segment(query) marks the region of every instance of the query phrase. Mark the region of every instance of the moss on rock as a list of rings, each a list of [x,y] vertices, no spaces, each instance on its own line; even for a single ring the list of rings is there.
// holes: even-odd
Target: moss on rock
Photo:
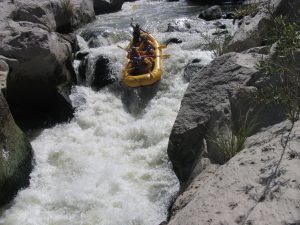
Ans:
[[[1,92],[0,93],[0,206],[6,203],[12,199],[19,189],[29,184],[29,177],[32,167],[32,149],[30,144],[26,136],[18,127],[15,123],[13,118],[10,112],[6,101]]]

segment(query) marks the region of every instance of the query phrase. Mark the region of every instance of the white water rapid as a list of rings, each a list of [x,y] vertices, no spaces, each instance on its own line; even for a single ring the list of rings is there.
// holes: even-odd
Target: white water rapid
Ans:
[[[211,59],[211,53],[200,49],[201,32],[214,26],[195,17],[201,8],[194,6],[189,6],[184,2],[172,2],[148,1],[144,0],[132,3],[125,3],[121,12],[99,16],[95,22],[83,29],[106,30],[110,33],[101,47],[89,49],[91,55],[105,54],[110,58],[114,72],[120,77],[126,54],[116,45],[126,46],[131,32],[129,28],[130,18],[134,18],[141,24],[143,28],[151,32],[162,43],[172,36],[183,40],[183,44],[170,44],[164,53],[172,55],[170,59],[164,60],[164,74],[162,80],[152,87],[145,88],[147,101],[138,113],[132,113],[129,109],[136,108],[135,101],[130,97],[143,98],[140,94],[141,89],[127,89],[117,82],[96,92],[89,87],[83,86],[77,86],[73,88],[71,98],[76,109],[75,117],[69,122],[45,130],[31,142],[34,150],[36,164],[32,173],[29,187],[20,191],[11,206],[2,211],[0,225],[156,225],[167,219],[167,211],[171,200],[179,189],[178,181],[167,158],[167,145],[170,132],[180,106],[181,100],[188,84],[183,77],[184,67],[194,59],[198,57],[203,65],[208,63]],[[181,30],[177,32],[165,32],[168,22],[174,22]],[[188,22],[192,28],[185,27]]]

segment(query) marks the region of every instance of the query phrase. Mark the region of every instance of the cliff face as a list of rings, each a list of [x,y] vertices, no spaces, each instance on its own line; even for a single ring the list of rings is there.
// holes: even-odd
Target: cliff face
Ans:
[[[283,156],[283,160],[279,165],[279,171],[274,179],[269,179],[276,167],[283,149],[283,143],[289,132],[291,124],[287,122],[279,123],[285,120],[287,107],[283,104],[268,105],[255,102],[253,98],[260,88],[267,84],[274,84],[278,81],[265,77],[257,68],[261,58],[274,58],[274,45],[269,54],[264,45],[274,17],[282,15],[289,21],[294,21],[299,15],[299,1],[288,1],[273,0],[261,2],[255,15],[247,16],[241,21],[238,29],[228,47],[229,51],[237,51],[220,56],[202,69],[194,70],[169,139],[168,154],[175,172],[181,183],[180,194],[172,207],[170,224],[202,225],[207,224],[298,224],[300,220],[300,207],[299,171],[300,171],[299,154],[300,144],[298,140],[300,136],[300,122],[296,123],[289,140],[289,147]],[[240,122],[246,120],[256,120],[255,125],[244,149],[234,157],[229,160],[216,142],[217,138],[236,132]],[[299,50],[295,49],[294,60],[287,66],[294,71],[299,71],[300,67],[298,57]],[[266,11],[266,7],[272,7],[272,16]]]

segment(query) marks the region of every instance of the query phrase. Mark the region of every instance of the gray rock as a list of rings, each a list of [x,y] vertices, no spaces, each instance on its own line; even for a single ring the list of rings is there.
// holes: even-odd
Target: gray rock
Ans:
[[[274,17],[279,15],[283,15],[292,20],[300,9],[300,2],[292,0],[271,0],[269,5],[267,0],[261,4],[259,12],[253,17],[251,16],[246,16],[241,22],[239,29],[237,30],[228,46],[228,50],[231,51],[241,52],[254,47],[263,46],[264,42],[268,37],[270,26],[272,23]],[[267,8],[271,8],[273,11],[272,15],[268,12]]]
[[[25,135],[18,127],[15,123],[5,99],[0,89],[0,204],[1,206],[11,200],[20,188],[26,187],[29,183],[29,175],[31,171],[32,167],[32,149],[30,144]]]
[[[95,17],[92,0],[50,0],[52,1],[44,0],[39,1],[37,0],[32,0],[28,1],[20,0],[15,1],[16,8],[12,14],[12,18],[16,21],[25,21],[42,24],[52,31],[56,31],[62,33],[68,33],[84,24],[91,22]]]
[[[77,52],[76,51],[75,59],[79,60],[83,60],[89,53],[89,51],[85,50]]]
[[[219,163],[225,163],[228,159],[227,157],[217,144],[216,144],[215,140],[220,137],[229,137],[231,134],[232,126],[231,126],[233,118],[233,113],[231,108],[230,101],[231,100],[227,99],[223,101],[225,102],[219,104],[214,107],[210,113],[210,118],[207,124],[206,137],[207,147],[207,151],[209,158]],[[237,109],[237,112],[239,112],[239,109]],[[229,94],[229,98],[231,94],[227,93]],[[239,113],[236,114],[240,115]]]
[[[99,55],[89,54],[82,60],[79,66],[79,74],[81,78],[81,83],[82,83],[95,89],[98,90],[103,87],[116,81],[116,75],[111,73],[113,72],[112,71],[110,67],[110,60],[107,56]]]
[[[93,0],[94,2],[94,8],[96,15],[104,13],[107,13],[120,10],[121,9],[124,2],[124,0]]]
[[[73,9],[73,13],[71,23],[72,21],[72,28],[75,29],[79,27],[81,27],[85,24],[89,23],[95,19],[95,15],[93,3],[93,0],[72,0],[74,6]]]
[[[31,1],[25,2],[20,0],[16,0],[18,1],[15,1],[16,8],[14,12],[12,14],[12,19],[16,21],[27,21],[29,22],[41,24],[45,26],[49,29],[55,31],[56,29],[56,25],[53,12],[52,14],[51,11],[51,2],[49,1]]]
[[[248,140],[245,149],[234,157],[226,164],[217,168],[210,165],[199,174],[188,187],[186,192],[184,192],[178,197],[171,210],[172,215],[169,225],[180,225],[184,224],[191,225],[232,224],[270,224],[274,225],[291,224],[295,224],[299,221],[300,189],[299,190],[300,170],[300,122],[297,122],[292,133],[288,148],[279,167],[279,172],[275,179],[271,182],[270,189],[266,197],[263,201],[258,201],[263,193],[269,176],[273,172],[282,152],[281,140],[283,135],[285,138],[290,125],[287,121],[268,128],[263,131],[252,136]]]
[[[177,21],[173,22],[169,22],[167,25],[167,27],[165,31],[168,32],[185,32],[190,31],[191,27],[191,23],[187,20],[184,20],[179,22]]]
[[[219,21],[218,21],[213,24],[217,27],[215,28],[222,29],[226,29],[227,28],[226,24],[223,23]]]
[[[74,81],[75,73],[72,72],[71,53],[71,47],[68,42],[55,33],[50,33],[36,25],[29,22],[20,22],[8,21],[6,28],[0,31],[0,54],[10,58],[18,59],[18,66],[11,65],[11,73],[7,81],[7,98],[13,114],[16,118],[23,117],[28,118],[37,118],[42,115],[47,114],[51,114],[55,117],[63,119],[69,117],[73,112],[71,106],[61,95],[58,91],[68,91],[68,86]]]
[[[234,51],[239,52],[244,51],[250,48],[257,47],[263,45],[264,37],[267,33],[271,20],[270,15],[267,13],[262,11],[258,13],[253,17],[249,16],[247,16],[241,21],[243,21],[234,35],[228,46],[228,51]]]
[[[228,160],[215,141],[218,137],[231,135],[232,132],[237,133],[238,129],[244,121],[254,124],[251,133],[258,131],[261,127],[266,127],[284,120],[286,113],[286,108],[282,105],[278,104],[274,105],[266,105],[255,101],[254,97],[257,89],[271,83],[257,70],[256,66],[261,57],[259,54],[251,54],[229,53],[218,58],[213,61],[207,66],[201,69],[192,64],[186,68],[192,76],[191,80],[184,97],[170,136],[168,150],[169,157],[173,164],[174,170],[183,186],[185,185],[198,162],[204,150],[204,143],[206,140],[208,157],[212,160],[221,164],[225,163]],[[273,84],[277,81],[272,80]]]
[[[227,34],[230,32],[227,30],[219,30],[211,34],[214,35],[218,36]]]
[[[228,104],[231,95],[237,87],[245,85],[252,75],[258,72],[255,68],[259,56],[255,55],[247,55],[231,53],[215,59],[212,63],[200,70],[199,75],[194,75],[189,85],[182,101],[181,106],[170,136],[168,148],[168,155],[173,164],[174,170],[180,181],[183,183],[187,181],[191,172],[197,163],[197,161],[203,151],[204,138],[209,139],[207,129],[212,117],[213,111],[220,111],[219,106]],[[216,161],[222,162],[225,159],[213,157],[217,155],[208,148],[208,154]],[[230,109],[228,113],[223,107],[224,114],[231,114]],[[210,136],[214,129],[210,128]]]
[[[15,9],[15,5],[10,1],[1,1],[0,8],[0,26],[1,28],[1,23],[5,22],[7,19],[8,18],[10,17],[12,13]]]
[[[9,71],[9,67],[7,63],[3,60],[0,59],[0,92],[1,90],[6,88],[6,84],[7,76]]]
[[[213,6],[201,12],[198,17],[205,20],[209,21],[212,20],[220,19],[222,16],[222,11],[220,6],[216,5],[217,6]]]
[[[186,81],[189,82],[190,82],[191,79],[195,76],[199,74],[199,72],[203,67],[204,66],[198,63],[194,63],[192,62],[191,64],[187,65],[188,66],[184,69],[184,73],[183,75]]]
[[[268,46],[262,46],[258,47],[255,47],[248,49],[242,52],[246,54],[252,53],[255,53],[265,55],[269,54],[270,50],[270,47]]]
[[[190,180],[190,183],[185,189],[176,199],[171,208],[170,213],[171,218],[172,218],[186,206],[187,206],[192,199],[197,195],[198,190],[201,185],[211,178],[211,175],[215,173],[216,171],[220,166],[220,165],[212,163],[208,158],[203,157],[199,162],[199,166],[200,168],[198,169],[197,176],[193,177],[194,178]]]
[[[182,43],[182,40],[179,38],[172,37],[174,38],[170,38],[166,40],[165,44],[167,45],[171,43],[179,44]]]

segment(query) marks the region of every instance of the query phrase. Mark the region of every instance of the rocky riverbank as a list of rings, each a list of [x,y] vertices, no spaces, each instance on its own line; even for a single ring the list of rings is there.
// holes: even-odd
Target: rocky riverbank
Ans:
[[[300,136],[299,127],[299,122],[295,123],[290,135],[291,122],[284,122],[274,125],[286,119],[287,109],[285,104],[266,104],[253,101],[255,94],[271,82],[276,86],[276,81],[264,76],[258,65],[262,62],[262,57],[273,58],[279,48],[274,46],[266,46],[272,28],[274,18],[284,18],[288,21],[299,21],[299,2],[274,0],[262,2],[257,6],[257,10],[254,14],[244,17],[239,23],[239,28],[226,48],[228,53],[216,58],[211,63],[193,74],[182,102],[181,107],[171,133],[168,148],[168,154],[181,185],[180,194],[173,205],[171,211],[170,225],[181,224],[198,225],[211,224],[300,224],[300,190],[299,175],[300,167],[299,158],[300,150],[298,140]],[[248,134],[253,134],[246,143],[242,151],[228,161],[228,156],[218,141],[222,137],[233,138],[232,133],[236,133],[237,128],[241,126],[241,121],[251,120],[255,118],[255,128]],[[288,63],[290,70],[299,72],[299,62],[298,55],[299,49],[295,49],[295,59]],[[284,142],[288,138],[288,150],[284,151]],[[282,152],[284,153],[280,162]]]
[[[189,63],[185,69],[184,78],[190,82],[169,139],[168,153],[175,172],[181,183],[180,193],[171,208],[169,224],[189,225],[204,224],[298,224],[300,220],[299,146],[300,124],[292,120],[286,120],[287,108],[284,104],[253,103],[254,96],[262,87],[273,82],[257,68],[262,58],[276,57],[276,44],[269,46],[267,40],[274,18],[283,15],[291,21],[298,21],[299,2],[288,0],[274,0],[260,3],[249,15],[238,21],[239,28],[226,47],[217,53],[229,52],[218,57],[205,67],[195,59],[195,63]],[[78,59],[84,58],[79,65],[79,79],[76,75],[72,65],[74,54],[78,49],[77,38],[71,33],[76,29],[93,20],[98,13],[109,12],[119,10],[124,1],[88,0],[54,0],[6,1],[0,0],[0,85],[1,89],[0,98],[0,162],[0,206],[9,201],[19,189],[27,185],[32,165],[32,149],[25,135],[14,122],[13,115],[19,125],[23,126],[43,123],[51,124],[72,117],[73,109],[68,96],[72,85],[82,82],[97,89],[109,83],[114,82],[115,78],[106,76],[110,70],[107,66],[109,59],[104,57],[96,58],[83,51],[76,55]],[[242,121],[255,120],[255,127],[247,133],[248,138],[241,152],[231,159],[216,140],[220,137],[228,137],[239,130]],[[82,35],[89,48],[99,47],[109,34],[103,32],[96,35],[88,32]],[[192,24],[179,22],[178,27],[174,24],[163,24],[165,32],[181,32],[181,29],[190,30]],[[223,16],[218,6],[208,11],[199,14],[210,20]],[[293,62],[288,65],[291,70],[299,72],[299,50],[295,49]],[[174,38],[166,42],[180,44],[182,40]],[[95,66],[93,71],[87,71],[93,62]],[[279,162],[283,149],[287,149],[281,161]],[[54,153],[52,161],[61,155]],[[95,80],[95,73],[103,75]],[[206,16],[211,12],[216,12],[214,16]],[[190,32],[201,33],[192,28]],[[277,165],[279,170],[274,175]],[[287,139],[288,146],[284,147]],[[225,26],[219,23],[219,27]]]
[[[1,162],[0,173],[0,206],[9,201],[19,189],[29,183],[29,176],[32,165],[32,152],[31,147],[25,135],[14,122],[13,116],[19,125],[26,128],[46,126],[71,118],[74,112],[68,96],[72,85],[77,83],[76,76],[72,65],[73,55],[77,50],[77,41],[72,31],[94,20],[96,14],[120,10],[124,1],[120,0],[113,1],[97,0],[46,0],[40,1],[32,0],[28,1],[16,0],[1,0],[0,5],[0,85],[1,89],[0,102],[0,121],[1,125],[0,134],[0,158]]]

